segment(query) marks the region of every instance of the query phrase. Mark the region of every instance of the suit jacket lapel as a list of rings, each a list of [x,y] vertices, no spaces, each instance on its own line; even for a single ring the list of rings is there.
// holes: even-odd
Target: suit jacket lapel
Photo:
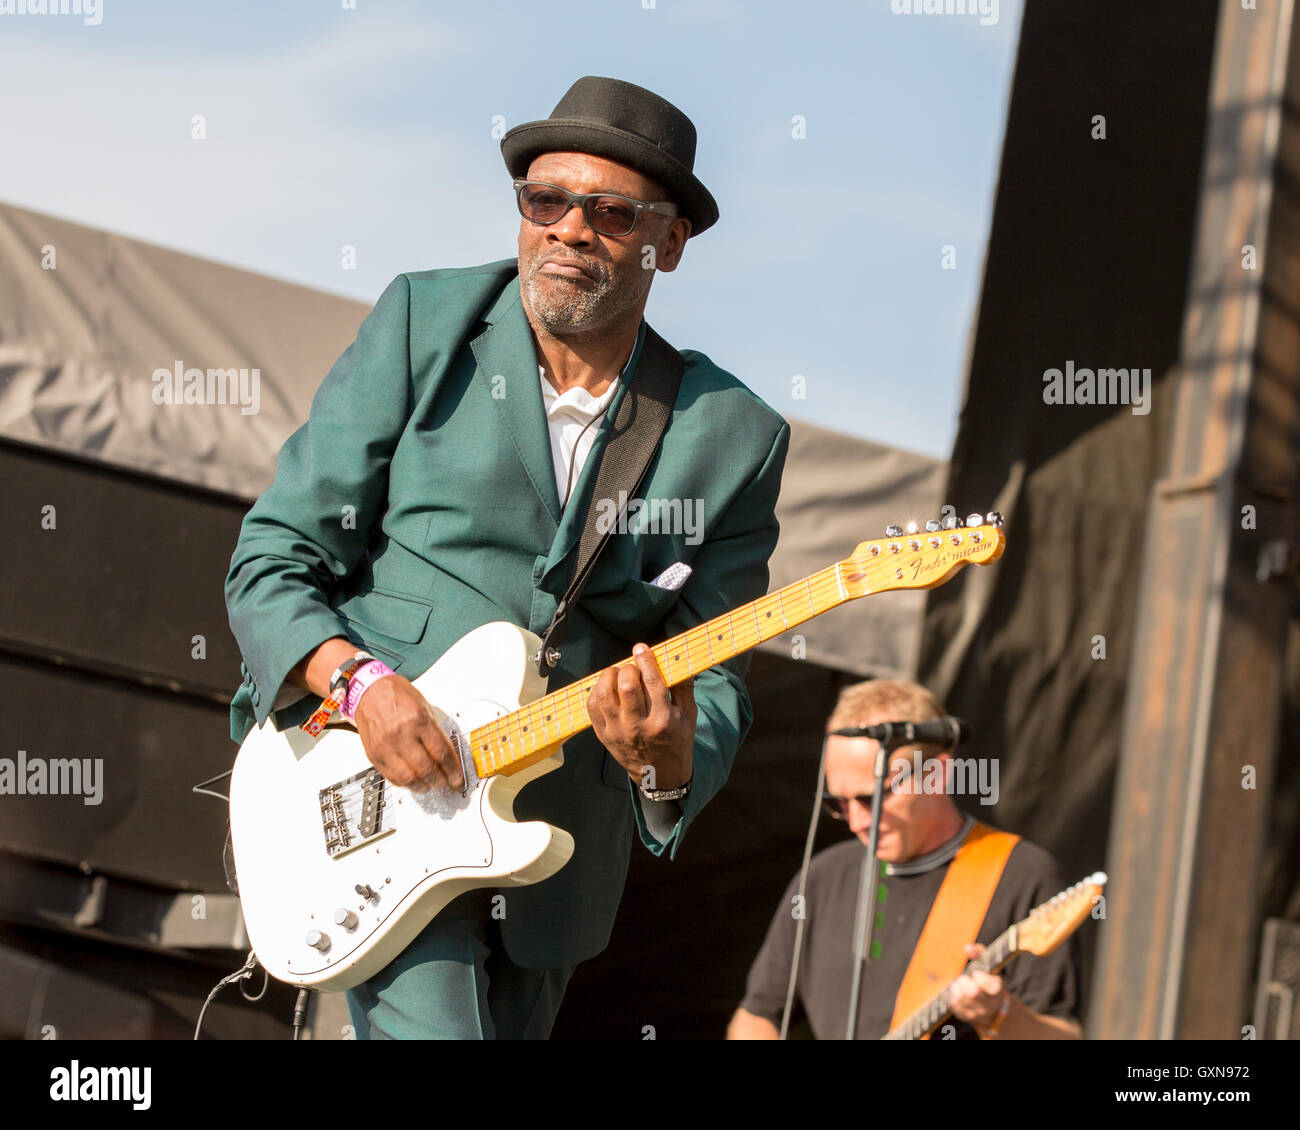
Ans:
[[[555,472],[532,332],[520,299],[518,277],[509,282],[483,319],[489,326],[470,344],[477,363],[475,377],[480,392],[495,404],[527,474],[543,504],[557,526],[561,520],[561,508],[555,481]]]
[[[559,570],[578,546],[583,531],[600,463],[621,404],[636,374],[644,344],[646,324],[643,318],[626,371],[602,419],[591,448],[563,514],[542,578],[543,584],[557,596],[570,580],[572,569]]]

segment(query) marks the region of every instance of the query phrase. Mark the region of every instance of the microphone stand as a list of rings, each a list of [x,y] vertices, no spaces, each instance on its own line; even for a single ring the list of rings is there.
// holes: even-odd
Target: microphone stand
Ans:
[[[877,899],[881,866],[876,856],[879,821],[883,798],[884,779],[890,756],[894,750],[912,743],[911,725],[906,723],[887,723],[887,736],[879,742],[874,770],[875,785],[872,797],[872,812],[868,838],[867,853],[863,861],[853,937],[853,969],[850,992],[846,1039],[852,1041],[856,1039],[862,977],[865,965],[870,959],[870,950],[875,921],[874,907]],[[849,737],[868,736],[865,726],[834,731],[837,735]]]

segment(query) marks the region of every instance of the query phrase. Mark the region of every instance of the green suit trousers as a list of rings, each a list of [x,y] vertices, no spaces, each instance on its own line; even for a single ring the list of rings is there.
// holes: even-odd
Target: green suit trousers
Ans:
[[[346,994],[351,1018],[358,1039],[452,1039],[463,1040],[548,1038],[574,966],[552,969],[526,969],[512,962],[501,942],[499,923],[492,916],[492,891],[485,889],[467,893],[450,903],[404,952],[382,972]]]

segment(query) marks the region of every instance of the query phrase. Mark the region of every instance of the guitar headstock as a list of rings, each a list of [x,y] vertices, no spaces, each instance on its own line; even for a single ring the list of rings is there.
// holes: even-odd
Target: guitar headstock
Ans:
[[[1000,557],[1007,543],[999,513],[975,514],[963,521],[956,517],[927,522],[923,529],[916,523],[909,523],[908,527],[889,526],[884,538],[860,543],[848,558],[838,563],[839,578],[851,598],[894,589],[932,588],[942,584],[957,571],[969,564],[985,564]]]
[[[1088,917],[1107,880],[1105,873],[1097,872],[1037,907],[1018,926],[1017,949],[1043,956],[1050,953]]]

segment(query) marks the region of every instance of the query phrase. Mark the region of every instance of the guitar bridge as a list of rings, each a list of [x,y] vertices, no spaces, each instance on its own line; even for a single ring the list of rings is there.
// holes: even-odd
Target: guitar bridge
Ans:
[[[381,838],[395,830],[394,819],[387,804],[387,782],[376,769],[372,768],[319,790],[318,794],[326,853],[332,858],[339,858]]]

